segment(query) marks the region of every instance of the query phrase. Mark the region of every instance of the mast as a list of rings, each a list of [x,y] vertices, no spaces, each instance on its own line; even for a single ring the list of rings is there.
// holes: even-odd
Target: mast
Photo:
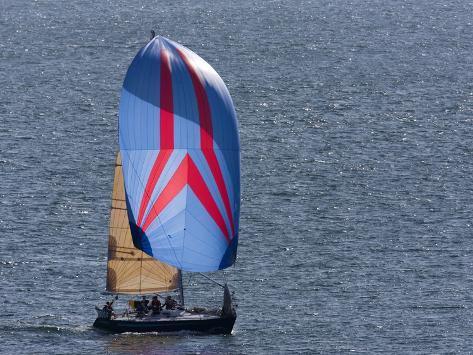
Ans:
[[[179,268],[178,273],[179,292],[180,302],[181,306],[184,306],[184,292],[182,278],[182,272]]]

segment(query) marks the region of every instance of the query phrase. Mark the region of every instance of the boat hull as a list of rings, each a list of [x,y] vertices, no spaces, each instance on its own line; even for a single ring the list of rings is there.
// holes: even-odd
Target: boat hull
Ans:
[[[93,325],[94,327],[115,333],[132,332],[172,332],[187,331],[214,334],[230,334],[236,319],[236,315],[225,317],[218,317],[206,319],[186,319],[164,320],[152,320],[148,321],[140,320],[121,320],[97,318]]]

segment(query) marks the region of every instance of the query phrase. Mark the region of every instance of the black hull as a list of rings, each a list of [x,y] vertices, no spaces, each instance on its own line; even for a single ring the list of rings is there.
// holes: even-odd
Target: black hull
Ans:
[[[236,319],[236,315],[234,316],[207,319],[181,320],[146,321],[130,320],[120,320],[97,318],[93,325],[94,327],[115,333],[132,332],[172,332],[187,331],[212,334],[230,334]]]

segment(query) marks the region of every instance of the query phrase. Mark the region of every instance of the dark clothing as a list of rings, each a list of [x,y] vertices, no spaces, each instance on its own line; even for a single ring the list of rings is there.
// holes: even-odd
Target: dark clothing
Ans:
[[[165,306],[166,310],[172,310],[176,308],[177,304],[177,302],[173,299],[169,299],[168,297],[165,302]]]
[[[107,302],[104,306],[102,310],[106,312],[107,314],[107,318],[110,320],[113,314],[113,306],[112,308],[113,300],[111,303]]]
[[[137,316],[141,317],[145,315],[146,310],[143,306],[143,303],[141,302],[137,302],[136,307]]]
[[[149,308],[148,307],[149,300],[143,299],[141,302],[144,312],[148,312]]]
[[[152,313],[155,314],[159,314],[161,310],[161,304],[159,300],[157,299],[153,299],[151,305]]]

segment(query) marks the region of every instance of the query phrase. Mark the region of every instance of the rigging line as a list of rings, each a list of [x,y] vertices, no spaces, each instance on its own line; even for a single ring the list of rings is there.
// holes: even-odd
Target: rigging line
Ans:
[[[139,288],[140,294],[142,290],[142,272],[143,266],[142,268],[143,258],[143,253],[145,252],[141,251],[140,265],[140,269]]]
[[[211,231],[202,223],[201,223],[199,219],[193,215],[190,211],[186,211],[187,214],[193,218],[196,223],[200,224],[200,226],[204,228],[208,233],[210,235],[213,237],[215,237],[217,240],[221,238],[219,235],[216,235]],[[209,246],[209,247],[213,245],[211,244],[205,244]],[[217,249],[219,248],[217,247],[216,247]]]
[[[164,227],[158,214],[157,213],[156,219],[157,217],[158,222],[164,233],[171,249],[173,251],[176,261],[180,266],[181,270],[182,269],[182,265],[177,257],[177,255],[175,249],[172,245],[170,241],[170,236],[166,231]],[[141,179],[136,169],[131,160],[129,155],[128,155],[128,159],[132,168],[135,172],[135,176],[137,177],[139,182],[142,186],[144,190],[144,191],[148,196],[151,201],[151,196],[149,196]],[[151,208],[154,209],[154,204],[152,204]],[[126,154],[128,154],[129,154],[127,150],[125,150]]]
[[[225,286],[218,282],[212,279],[206,275],[202,273],[199,272],[200,275],[212,282],[218,285],[223,288],[225,287]]]

